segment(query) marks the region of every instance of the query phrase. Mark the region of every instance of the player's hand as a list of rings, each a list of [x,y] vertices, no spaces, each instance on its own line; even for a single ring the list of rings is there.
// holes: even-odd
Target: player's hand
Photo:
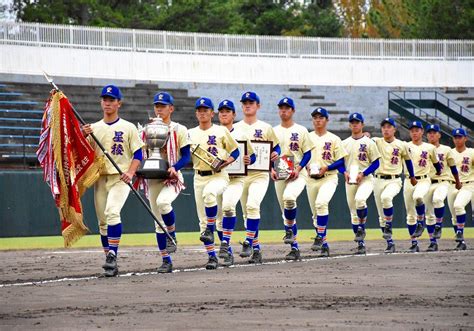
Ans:
[[[363,173],[364,172],[359,172],[356,179],[357,184],[360,184],[364,177],[365,177]]]
[[[349,181],[350,177],[348,172],[344,172],[345,181],[348,185],[349,183]]]
[[[410,177],[410,182],[412,186],[415,186],[417,183],[417,179],[414,177]]]
[[[459,181],[458,180],[455,184],[455,188],[458,190],[460,190],[462,187],[462,183]]]
[[[287,180],[288,181],[292,181],[296,180],[299,176],[299,172],[300,174],[301,169],[300,167],[296,167],[293,172],[291,172]]]
[[[271,154],[271,160],[272,162],[276,161],[279,156],[277,152],[273,151]]]
[[[324,167],[321,167],[319,171],[318,176],[322,176],[321,177],[325,175],[325,173],[328,171],[328,167],[326,166],[322,166]]]
[[[128,172],[124,172],[121,176],[120,179],[124,182],[126,183],[130,183],[132,180],[135,174],[133,172],[129,171]]]
[[[276,181],[277,179],[277,174],[276,172],[272,167],[271,172],[271,176],[272,180]]]
[[[84,136],[85,137],[86,137],[92,133],[93,133],[93,130],[91,124],[86,124],[82,126],[82,132]]]
[[[172,179],[177,179],[178,177],[178,173],[174,167],[171,167],[167,170],[169,174],[169,177]]]
[[[251,162],[250,157],[249,155],[244,155],[243,157],[243,161],[245,165],[250,165]]]

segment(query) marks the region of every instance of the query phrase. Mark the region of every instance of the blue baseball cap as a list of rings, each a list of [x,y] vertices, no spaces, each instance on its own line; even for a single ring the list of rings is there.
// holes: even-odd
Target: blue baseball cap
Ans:
[[[363,118],[362,114],[356,112],[351,114],[350,115],[348,121],[351,122],[355,120],[356,121],[358,121],[364,123],[364,116]]]
[[[222,101],[221,101],[218,106],[218,110],[220,110],[226,108],[235,112],[235,108],[234,104],[231,100],[226,99]]]
[[[389,124],[393,126],[394,127],[396,127],[396,123],[394,119],[388,117],[383,120],[382,121],[380,125],[381,126],[383,126],[385,124]]]
[[[258,95],[254,92],[250,91],[244,92],[241,98],[240,102],[250,101],[254,101],[258,103],[258,104],[260,103],[260,99]]]
[[[201,107],[208,108],[214,110],[214,106],[212,101],[210,98],[204,97],[202,97],[197,99],[195,105],[195,109],[197,109]]]
[[[457,128],[452,131],[452,133],[453,137],[460,136],[466,137],[467,135],[467,131],[466,133],[465,129],[461,128]]]
[[[108,96],[113,98],[116,99],[121,100],[122,98],[122,94],[120,90],[117,86],[113,85],[107,85],[103,87],[100,97]]]
[[[427,125],[425,129],[427,132],[431,131],[440,132],[440,128],[439,125],[435,124],[429,124],[431,125]]]
[[[154,104],[173,105],[174,103],[174,99],[169,93],[165,92],[158,92],[154,97]]]
[[[324,117],[328,118],[328,112],[325,108],[321,107],[318,107],[311,112],[311,116],[314,117],[317,115],[320,115]]]
[[[414,127],[423,129],[423,125],[422,125],[421,121],[413,121],[409,123],[408,128],[410,129],[414,128]]]
[[[285,105],[289,106],[290,107],[294,110],[295,110],[295,105],[293,99],[292,99],[288,97],[283,97],[278,103],[278,107]]]

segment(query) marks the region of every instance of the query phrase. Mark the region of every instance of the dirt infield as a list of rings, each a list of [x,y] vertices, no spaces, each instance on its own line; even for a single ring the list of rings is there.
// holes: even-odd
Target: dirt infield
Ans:
[[[176,273],[158,276],[154,271],[159,263],[159,254],[151,247],[121,249],[119,261],[120,277],[111,279],[99,278],[104,254],[98,250],[24,251],[0,252],[0,293],[2,303],[0,309],[0,325],[1,329],[52,328],[115,328],[128,329],[143,328],[166,329],[241,329],[251,327],[259,329],[319,329],[323,328],[396,329],[474,329],[474,251],[453,252],[454,242],[445,240],[439,244],[442,251],[435,253],[401,254],[385,255],[381,253],[385,245],[383,241],[369,241],[367,256],[352,256],[353,243],[343,242],[331,244],[333,258],[317,259],[309,250],[309,243],[301,246],[303,261],[288,263],[281,262],[287,248],[282,245],[265,245],[263,253],[267,263],[251,267],[236,255],[237,267],[208,271],[201,268],[206,261],[205,252],[199,247],[180,247],[174,257]],[[409,242],[399,243],[399,252],[409,247]],[[426,249],[427,243],[422,241],[422,248]]]

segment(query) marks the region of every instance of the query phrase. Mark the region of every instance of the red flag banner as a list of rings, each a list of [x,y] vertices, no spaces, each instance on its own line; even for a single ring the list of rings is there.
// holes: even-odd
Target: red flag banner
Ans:
[[[61,224],[61,229],[64,240],[65,247],[69,247],[89,231],[83,220],[82,206],[80,198],[88,187],[92,186],[99,177],[99,171],[104,163],[103,158],[95,159],[94,150],[81,132],[80,126],[67,97],[60,91],[53,90],[50,95],[45,107],[37,156],[40,164],[43,169],[44,179],[49,186],[59,212]]]

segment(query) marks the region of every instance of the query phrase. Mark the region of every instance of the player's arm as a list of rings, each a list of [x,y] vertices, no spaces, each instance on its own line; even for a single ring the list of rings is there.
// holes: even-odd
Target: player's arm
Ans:
[[[181,157],[180,158],[175,164],[171,166],[168,170],[169,173],[171,178],[177,178],[178,176],[178,171],[179,171],[188,164],[191,160],[191,158],[190,145],[186,145],[180,148],[180,153]]]
[[[367,168],[358,174],[357,179],[357,183],[359,184],[362,180],[363,178],[368,176],[373,173],[378,169],[380,165],[380,161],[378,157],[377,159],[372,162]]]
[[[338,137],[338,139],[334,141],[335,146],[332,158],[336,160],[336,161],[327,166],[323,166],[320,170],[319,175],[322,176],[328,171],[337,170],[341,173],[344,174],[346,170],[345,169],[345,158],[347,155],[347,153],[343,147],[341,141]]]
[[[224,161],[220,167],[220,169],[221,169],[229,165],[233,162],[239,157],[240,153],[237,142],[231,135],[227,128],[223,128],[225,132],[225,134],[223,138],[223,145],[226,150],[230,153],[228,158]]]
[[[141,147],[135,151],[133,155],[133,159],[130,165],[128,170],[121,175],[121,180],[127,183],[130,183],[135,175],[135,174],[137,170],[140,165],[143,158],[142,148]]]
[[[431,150],[429,155],[434,167],[435,167],[436,171],[436,175],[440,175],[441,173],[441,165],[439,161],[438,156],[436,152],[436,149],[433,147]]]
[[[268,136],[270,141],[274,142],[273,143],[273,149],[271,155],[271,162],[274,162],[278,157],[281,153],[281,148],[279,144],[279,141],[272,127],[270,127]],[[272,166],[273,168],[273,163]]]
[[[461,189],[462,185],[459,178],[459,174],[455,163],[455,160],[452,154],[451,150],[450,149],[446,156],[447,162],[447,163],[449,166],[452,174],[455,180],[455,186],[457,190]]]
[[[246,146],[247,144],[247,152],[248,154],[243,156],[243,160],[245,165],[251,165],[255,163],[256,159],[256,155],[252,146],[250,140],[247,139]]]
[[[81,130],[83,134],[84,137],[86,137],[92,133],[93,133],[93,129],[91,124],[84,124],[81,128]]]

